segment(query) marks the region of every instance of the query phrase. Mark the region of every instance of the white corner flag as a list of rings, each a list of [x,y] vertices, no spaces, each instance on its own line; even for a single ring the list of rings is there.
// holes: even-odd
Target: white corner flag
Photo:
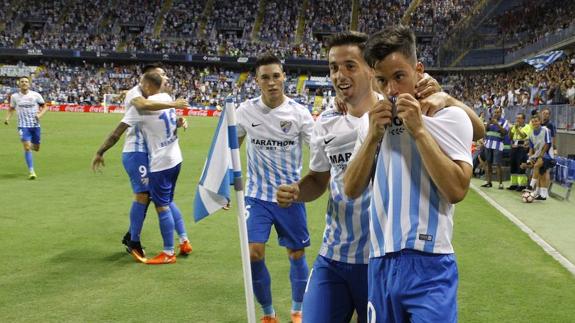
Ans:
[[[255,312],[250,260],[245,213],[245,205],[241,172],[241,167],[238,138],[237,137],[235,107],[231,97],[227,97],[225,106],[218,123],[194,199],[194,218],[196,222],[217,211],[230,202],[230,186],[234,185],[236,193],[240,242],[243,270],[248,323],[255,323]]]

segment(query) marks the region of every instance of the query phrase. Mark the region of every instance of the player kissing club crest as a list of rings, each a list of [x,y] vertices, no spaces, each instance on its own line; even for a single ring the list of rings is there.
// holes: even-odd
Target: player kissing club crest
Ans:
[[[290,121],[280,121],[280,126],[283,132],[287,134],[290,130],[292,126],[292,122]]]

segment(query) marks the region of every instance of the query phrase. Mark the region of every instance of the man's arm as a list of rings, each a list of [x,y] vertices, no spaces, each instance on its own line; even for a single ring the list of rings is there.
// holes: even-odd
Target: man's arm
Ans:
[[[92,168],[94,172],[98,170],[105,165],[103,156],[105,152],[115,145],[126,130],[129,126],[127,123],[120,122],[113,132],[109,134],[103,144],[101,145],[93,159],[92,164]]]
[[[466,195],[469,185],[472,173],[472,166],[465,162],[450,159],[442,150],[434,139],[429,131],[424,126],[418,101],[412,96],[408,94],[402,94],[398,96],[397,105],[398,116],[403,120],[405,126],[409,131],[415,142],[425,168],[434,183],[442,195],[450,203],[454,204],[462,200]]]
[[[438,92],[420,100],[421,109],[423,114],[427,116],[432,116],[441,109],[447,106],[455,106],[462,109],[468,116],[471,121],[473,129],[473,140],[475,141],[485,137],[485,125],[473,110],[464,103],[444,92]]]
[[[330,177],[330,172],[315,172],[310,170],[307,175],[302,178],[299,182],[291,184],[283,184],[279,186],[276,195],[277,201],[280,207],[289,207],[294,202],[310,202],[320,197],[327,189]]]
[[[41,109],[36,116],[36,117],[38,120],[46,113],[48,109],[48,105],[44,103],[44,104],[39,105],[41,106]]]
[[[8,108],[10,109],[8,109],[6,117],[4,121],[4,124],[7,125],[9,124],[9,121],[14,113],[15,109],[16,108],[10,107]]]
[[[141,110],[156,111],[171,108],[182,108],[188,106],[187,100],[181,98],[174,101],[169,101],[167,102],[150,100],[140,96],[131,100],[131,104],[135,106],[136,108]]]
[[[378,102],[369,113],[369,125],[368,132],[364,141],[359,149],[354,154],[344,174],[344,193],[350,198],[354,199],[359,197],[365,190],[368,186],[371,177],[371,173],[374,166],[376,151],[385,133],[385,127],[391,123],[392,117],[392,109],[390,101],[386,99]],[[359,145],[359,133],[357,145]]]

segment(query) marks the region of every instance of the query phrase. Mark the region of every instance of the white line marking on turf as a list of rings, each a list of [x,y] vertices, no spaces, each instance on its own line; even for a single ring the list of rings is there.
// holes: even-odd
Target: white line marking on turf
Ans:
[[[519,219],[490,197],[488,195],[473,184],[470,184],[470,187],[512,222],[524,232],[535,242],[547,253],[551,256],[557,261],[572,274],[575,276],[575,265],[572,263],[560,253],[525,224]]]

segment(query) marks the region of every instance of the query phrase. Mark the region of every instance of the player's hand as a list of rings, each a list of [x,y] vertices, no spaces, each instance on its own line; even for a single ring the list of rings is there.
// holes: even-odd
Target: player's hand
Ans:
[[[296,201],[299,195],[299,187],[298,183],[288,184],[283,184],[279,186],[276,195],[276,199],[280,207],[285,208],[289,207],[292,203]]]
[[[379,141],[383,137],[386,127],[391,124],[393,117],[392,113],[393,109],[391,101],[386,98],[379,101],[373,106],[369,112],[369,125],[368,136],[371,136],[374,140]]]
[[[423,130],[423,124],[421,112],[420,103],[411,94],[403,93],[398,96],[396,101],[397,111],[397,115],[403,122],[408,131],[413,135],[411,136],[417,135],[419,131]]]
[[[443,91],[438,81],[425,72],[422,79],[417,82],[416,87],[416,98],[421,99],[425,98],[435,93]]]
[[[179,117],[177,120],[177,127],[180,128],[180,127],[184,129],[184,132],[188,127],[188,123],[186,119],[182,117]]]
[[[336,96],[334,102],[334,104],[336,111],[344,115],[346,115],[348,110],[347,105],[344,101]]]
[[[447,104],[448,94],[444,92],[437,92],[419,101],[421,108],[421,115],[432,116],[437,112],[444,108]]]
[[[174,107],[177,108],[184,108],[189,106],[189,104],[187,100],[182,98],[180,98],[175,101],[174,102]]]
[[[92,170],[95,172],[100,171],[101,173],[101,170],[105,165],[104,159],[102,155],[96,154],[93,159],[92,162]]]

